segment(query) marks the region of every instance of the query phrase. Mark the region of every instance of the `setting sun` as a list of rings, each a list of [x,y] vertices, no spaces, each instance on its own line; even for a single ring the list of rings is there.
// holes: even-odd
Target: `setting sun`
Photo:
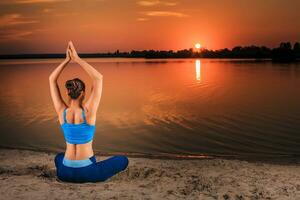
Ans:
[[[201,44],[200,43],[196,43],[195,46],[196,49],[200,49],[201,48]]]

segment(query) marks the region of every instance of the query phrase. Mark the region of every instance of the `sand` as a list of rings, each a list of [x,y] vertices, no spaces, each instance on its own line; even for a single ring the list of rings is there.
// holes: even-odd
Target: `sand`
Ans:
[[[56,177],[56,173],[53,160],[55,155],[54,153],[50,153],[22,150],[0,149],[0,199],[114,199],[239,199],[300,199],[300,162],[296,161],[284,163],[279,163],[222,159],[218,158],[210,159],[182,160],[160,159],[138,158],[129,158],[129,165],[128,169],[105,182],[78,184],[60,182]],[[101,160],[106,158],[97,156],[97,160]]]

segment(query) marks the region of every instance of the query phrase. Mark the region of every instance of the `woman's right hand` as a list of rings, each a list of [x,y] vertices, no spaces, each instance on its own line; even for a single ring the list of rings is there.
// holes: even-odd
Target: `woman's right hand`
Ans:
[[[81,59],[80,58],[77,53],[73,44],[72,41],[69,41],[69,43],[68,47],[71,53],[71,57],[75,62],[77,59]]]
[[[67,62],[71,61],[72,57],[72,55],[70,54],[72,54],[70,49],[69,48],[68,46],[66,53],[66,58],[65,59]]]

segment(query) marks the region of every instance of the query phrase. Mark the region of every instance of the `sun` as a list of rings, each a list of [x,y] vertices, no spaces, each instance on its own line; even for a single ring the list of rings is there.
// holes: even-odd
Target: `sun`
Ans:
[[[200,49],[201,48],[201,44],[200,43],[196,43],[195,46],[196,49]]]

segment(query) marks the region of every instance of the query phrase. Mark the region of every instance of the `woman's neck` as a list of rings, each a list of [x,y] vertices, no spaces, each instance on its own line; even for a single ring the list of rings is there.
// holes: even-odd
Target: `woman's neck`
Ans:
[[[75,108],[81,108],[81,104],[79,100],[71,100],[70,102],[70,106],[68,107]]]

